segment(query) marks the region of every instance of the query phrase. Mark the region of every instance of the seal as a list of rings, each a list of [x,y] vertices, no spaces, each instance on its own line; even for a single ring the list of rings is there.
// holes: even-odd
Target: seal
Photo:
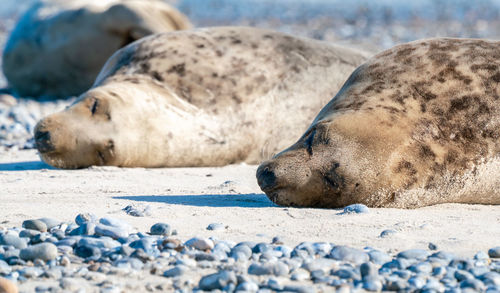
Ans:
[[[89,89],[106,61],[114,52],[132,42],[150,34],[190,28],[190,23],[184,15],[163,1],[117,0],[79,0],[75,1],[53,0],[44,0],[35,2],[21,18],[8,39],[3,55],[3,71],[13,92],[20,96],[64,98],[80,94]]]
[[[372,207],[413,208],[442,203],[500,204],[499,152],[500,148],[500,42],[474,39],[453,39],[445,38],[418,41],[394,47],[377,55],[355,70],[336,96],[325,106],[297,142],[258,167],[257,176],[260,187],[272,201],[280,205],[306,207],[336,208],[355,203],[362,203]]]
[[[159,34],[147,37],[120,50],[110,58],[97,78],[94,86],[65,111],[48,116],[38,123],[35,133],[36,145],[44,161],[59,168],[79,168],[94,165],[109,165],[133,167],[219,166],[238,162],[259,163],[292,142],[292,138],[305,130],[309,122],[339,88],[353,69],[367,59],[367,54],[324,42],[294,37],[273,31],[242,27],[219,27]]]

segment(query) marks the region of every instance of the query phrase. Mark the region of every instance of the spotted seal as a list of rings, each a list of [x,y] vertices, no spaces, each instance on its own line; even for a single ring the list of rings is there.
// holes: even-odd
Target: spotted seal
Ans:
[[[115,51],[134,41],[151,34],[190,28],[190,24],[186,17],[174,8],[162,1],[120,0],[44,0],[36,2],[21,18],[8,39],[3,55],[3,71],[13,92],[22,96],[38,97],[45,96],[63,98],[80,94],[89,89],[106,61]]]
[[[297,142],[268,161],[261,164],[257,172],[258,184],[273,202],[282,205],[309,207],[335,208],[359,202],[374,207],[412,208],[441,203],[500,204],[499,154],[500,150],[500,42],[486,40],[441,38],[418,41],[397,46],[377,55],[355,70],[336,96],[325,106]]]
[[[242,27],[219,27],[154,35],[129,45],[112,56],[97,78],[93,87],[79,98],[76,103],[64,111],[47,117],[37,124],[35,136],[36,144],[43,160],[52,165],[62,168],[76,168],[94,165],[111,165],[133,167],[218,166],[239,162],[258,163],[292,142],[291,138],[305,130],[311,119],[340,87],[353,69],[367,59],[365,53],[319,41],[299,38],[273,31]]]

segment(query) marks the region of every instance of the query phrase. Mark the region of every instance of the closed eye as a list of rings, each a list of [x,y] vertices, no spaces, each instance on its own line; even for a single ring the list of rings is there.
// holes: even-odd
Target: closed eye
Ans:
[[[314,129],[308,137],[305,142],[306,149],[309,155],[312,156],[313,154],[312,146],[315,134],[316,134],[316,129]]]
[[[91,110],[92,115],[94,115],[97,109],[98,105],[98,101],[99,100],[95,99],[92,105]]]

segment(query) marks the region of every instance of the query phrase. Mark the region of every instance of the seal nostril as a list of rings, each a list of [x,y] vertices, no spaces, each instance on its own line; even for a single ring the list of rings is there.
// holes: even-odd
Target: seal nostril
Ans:
[[[274,172],[267,166],[263,168],[259,168],[257,176],[258,182],[258,183],[262,190],[265,191],[273,189],[276,185],[276,177]]]
[[[50,138],[50,133],[47,131],[37,131],[34,136],[36,141],[41,140],[49,140]]]
[[[39,152],[44,153],[46,153],[54,150],[55,149],[51,141],[50,132],[46,131],[37,131],[34,136],[35,140],[35,144]]]

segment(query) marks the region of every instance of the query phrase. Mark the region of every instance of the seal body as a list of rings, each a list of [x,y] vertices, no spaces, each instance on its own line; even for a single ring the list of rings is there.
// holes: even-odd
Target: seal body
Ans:
[[[186,17],[174,8],[161,1],[117,0],[79,0],[75,1],[53,0],[45,0],[37,2],[23,15],[8,39],[3,55],[3,71],[10,86],[18,95],[36,97],[44,96],[64,98],[69,96],[78,95],[90,88],[103,65],[115,51],[144,36],[156,33],[189,28],[190,24]]]
[[[75,168],[93,165],[110,165],[134,167],[215,166],[239,162],[258,163],[292,142],[293,137],[303,132],[312,118],[340,87],[353,69],[367,59],[366,54],[323,42],[298,38],[272,31],[241,27],[219,27],[162,34],[147,37],[124,48],[112,56],[99,75],[92,89],[82,95],[77,102],[66,110],[47,117],[38,124],[35,135],[37,146],[43,160],[52,165],[63,168]]]
[[[335,208],[354,203],[361,203],[374,207],[412,208],[441,203],[461,203],[500,204],[499,152],[500,148],[500,42],[468,39],[428,39],[398,46],[377,55],[355,70],[339,92],[322,110],[302,137],[293,145],[259,167],[257,174],[259,184],[271,200],[281,205]]]

